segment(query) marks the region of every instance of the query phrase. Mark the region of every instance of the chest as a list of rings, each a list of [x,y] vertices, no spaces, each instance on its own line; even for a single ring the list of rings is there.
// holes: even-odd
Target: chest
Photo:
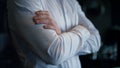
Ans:
[[[41,0],[41,4],[44,11],[45,10],[49,11],[49,12],[53,18],[59,26],[60,27],[62,31],[66,31],[69,30],[69,29],[77,24],[76,20],[77,18],[77,13],[76,9],[74,5],[75,5],[74,2],[72,2],[68,0]]]

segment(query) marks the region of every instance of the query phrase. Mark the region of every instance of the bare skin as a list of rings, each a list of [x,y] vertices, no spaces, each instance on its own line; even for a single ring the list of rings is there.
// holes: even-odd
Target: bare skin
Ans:
[[[58,35],[62,34],[61,33],[61,30],[60,29],[56,23],[56,22],[50,15],[48,11],[38,11],[34,13],[36,14],[33,18],[33,19],[36,25],[37,24],[46,24],[42,27],[44,27],[44,29],[50,29],[55,30]]]

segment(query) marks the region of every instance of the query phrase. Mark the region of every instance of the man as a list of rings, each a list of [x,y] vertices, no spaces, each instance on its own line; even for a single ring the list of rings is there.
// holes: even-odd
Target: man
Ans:
[[[91,22],[91,21],[88,20],[82,10],[79,4],[76,0],[8,0],[8,11],[9,27],[13,41],[19,56],[20,56],[21,60],[23,63],[25,68],[81,68],[81,65],[79,60],[79,56],[87,54],[96,52],[99,50],[100,46],[100,38],[98,30],[97,30]]]

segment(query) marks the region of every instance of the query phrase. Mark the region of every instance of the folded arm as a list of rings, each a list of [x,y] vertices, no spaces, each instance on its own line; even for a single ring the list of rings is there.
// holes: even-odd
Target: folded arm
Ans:
[[[90,36],[85,42],[83,46],[83,48],[82,46],[79,52],[80,55],[82,55],[90,53],[98,52],[98,51],[100,48],[101,44],[101,40],[99,32],[92,23],[85,15],[81,8],[81,5],[80,7],[78,2],[76,2],[77,11],[78,13],[79,25],[81,25],[85,27],[86,27],[86,29],[90,32]],[[86,33],[85,32],[85,34],[86,34]]]
[[[57,35],[57,34],[54,30],[48,29],[44,29],[43,26],[45,24],[34,24],[33,19],[32,19],[34,15],[35,12],[32,8],[31,10],[32,6],[34,9],[38,9],[36,11],[40,10],[35,6],[38,6],[35,4],[38,4],[37,1],[25,0],[15,0],[13,4],[14,4],[14,8],[11,10],[10,8],[9,14],[9,18],[12,17],[14,17],[10,20],[12,20],[10,24],[10,28],[14,33],[19,35],[24,41],[25,42],[29,44],[27,46],[35,53],[47,63],[54,64],[59,64],[66,60],[71,58],[72,57],[76,55],[78,55],[78,53],[81,53],[85,51],[85,54],[86,53],[90,53],[95,49],[93,48],[98,49],[99,47],[99,37],[96,37],[97,34],[98,36],[98,32],[92,34],[92,33],[93,32],[89,31],[89,27],[87,30],[86,26],[82,25],[84,26],[79,25],[75,27],[68,32],[62,33],[61,35]],[[28,4],[29,6],[26,5]],[[84,49],[85,47],[85,50]]]

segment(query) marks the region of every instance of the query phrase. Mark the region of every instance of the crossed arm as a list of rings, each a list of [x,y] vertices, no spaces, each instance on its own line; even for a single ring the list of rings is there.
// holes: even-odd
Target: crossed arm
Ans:
[[[59,64],[68,59],[75,56],[76,55],[86,54],[88,53],[97,52],[99,50],[100,46],[100,39],[98,31],[93,26],[91,22],[89,21],[88,20],[85,16],[80,14],[79,16],[81,17],[84,23],[82,24],[80,24],[71,29],[69,32],[61,33],[61,31],[59,27],[57,26],[55,21],[51,17],[49,14],[49,12],[44,12],[40,11],[36,13],[36,15],[30,13],[33,12],[29,7],[32,6],[36,6],[36,2],[34,0],[32,5],[26,6],[20,2],[19,1],[19,0],[14,3],[15,5],[15,7],[13,11],[9,16],[13,16],[14,18],[13,20],[12,18],[12,23],[10,23],[11,29],[14,33],[19,35],[20,37],[21,35],[22,40],[27,43],[27,46],[36,54],[47,63],[52,64]],[[44,13],[47,15],[44,17],[40,18],[38,17],[42,14]],[[27,4],[32,3],[26,0],[25,2],[26,2]],[[49,23],[45,20],[47,19],[49,22]],[[25,1],[23,0],[22,0],[23,2]],[[78,12],[83,12],[81,11],[80,11]],[[34,18],[34,23],[33,21]],[[81,9],[80,7],[79,9]],[[46,17],[48,18],[45,18]],[[90,24],[87,24],[88,23]],[[91,26],[92,25],[92,28]]]

